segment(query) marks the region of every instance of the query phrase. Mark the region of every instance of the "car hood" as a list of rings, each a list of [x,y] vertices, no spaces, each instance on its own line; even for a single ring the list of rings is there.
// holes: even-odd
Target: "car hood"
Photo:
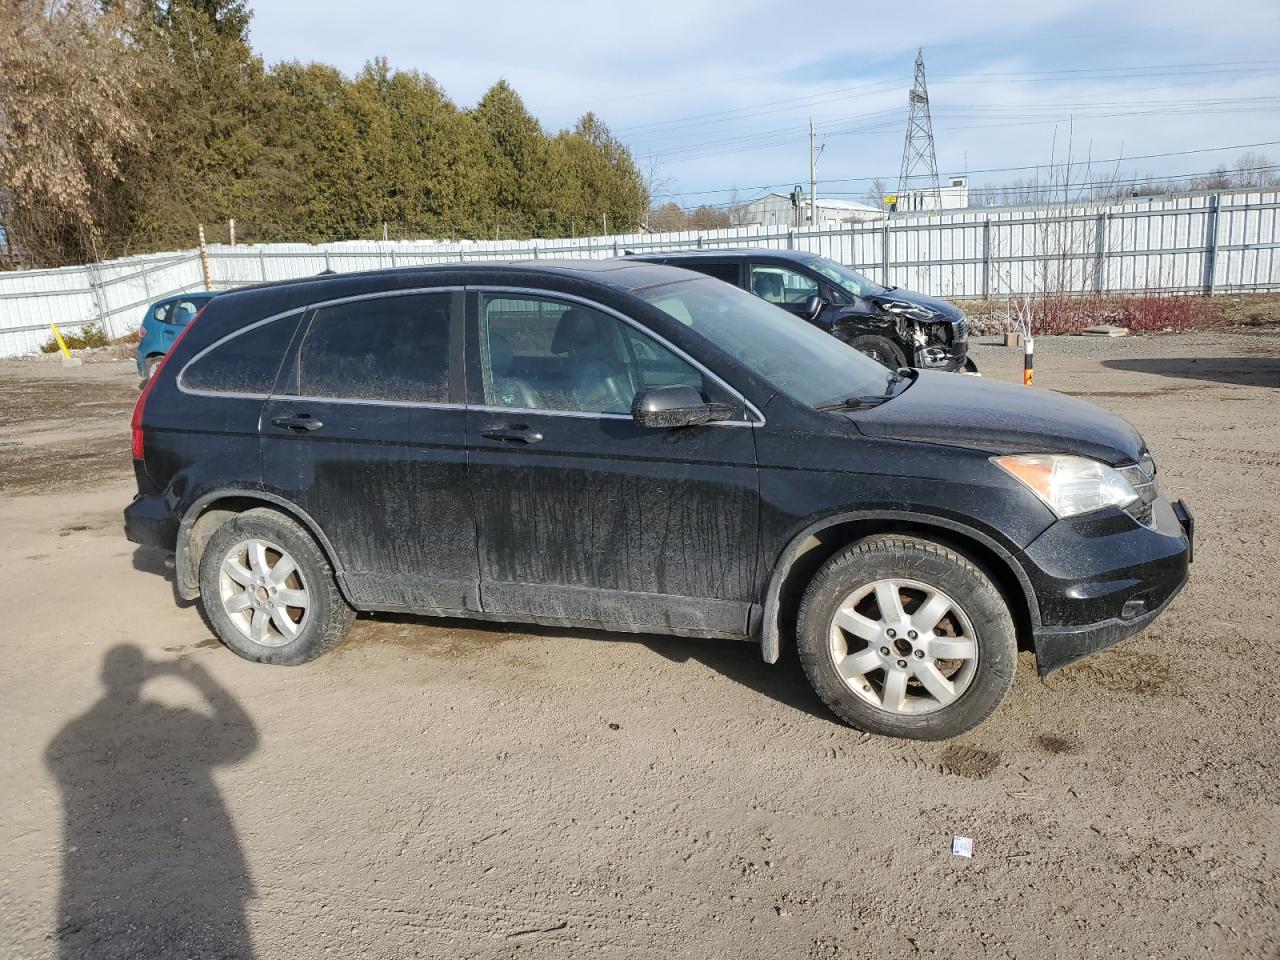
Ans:
[[[1092,404],[1049,391],[948,373],[920,371],[916,381],[892,399],[874,408],[848,414],[863,435],[984,449],[994,454],[1038,452],[1076,453],[1115,465],[1138,461],[1144,448],[1142,438],[1126,420]]]
[[[926,309],[935,315],[935,320],[946,320],[954,322],[963,319],[963,312],[953,304],[943,300],[900,288],[895,288],[884,293],[876,294],[866,298],[882,309],[895,301]]]

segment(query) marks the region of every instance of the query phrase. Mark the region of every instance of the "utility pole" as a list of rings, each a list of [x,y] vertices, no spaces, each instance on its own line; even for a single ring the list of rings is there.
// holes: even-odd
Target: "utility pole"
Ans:
[[[198,235],[199,255],[201,261],[205,290],[208,291],[212,290],[212,285],[210,263],[206,243],[205,233],[203,224],[198,224]]]
[[[927,191],[932,195],[935,209],[941,210],[941,198],[934,139],[932,131],[927,87],[922,49],[919,49],[915,64],[914,84],[909,94],[909,117],[898,187],[898,210],[902,210],[902,201],[910,196],[914,183],[920,184],[920,210],[925,208],[923,192]]]
[[[810,214],[809,219],[811,228],[817,227],[816,206],[816,173],[817,151],[814,125],[812,116],[809,120],[810,172]]]

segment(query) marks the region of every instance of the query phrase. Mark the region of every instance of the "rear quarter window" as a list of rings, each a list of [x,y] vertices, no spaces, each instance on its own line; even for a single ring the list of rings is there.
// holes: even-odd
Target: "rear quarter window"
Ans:
[[[181,373],[180,385],[190,390],[261,395],[265,397],[272,392],[287,350],[294,336],[302,314],[298,313],[246,328],[217,343],[190,362]]]

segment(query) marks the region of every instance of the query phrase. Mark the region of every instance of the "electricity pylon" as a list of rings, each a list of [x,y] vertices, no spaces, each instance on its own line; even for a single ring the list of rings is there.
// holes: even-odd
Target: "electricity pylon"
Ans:
[[[913,209],[941,209],[940,185],[931,122],[923,54],[920,48],[915,63],[914,83],[909,95],[909,118],[897,191],[899,210],[903,209],[903,201],[909,197],[915,198],[910,205]]]

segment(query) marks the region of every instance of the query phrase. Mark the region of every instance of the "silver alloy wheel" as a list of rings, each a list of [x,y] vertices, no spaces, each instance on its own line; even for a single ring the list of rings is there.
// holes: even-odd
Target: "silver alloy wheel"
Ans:
[[[979,652],[975,632],[967,615],[951,597],[935,587],[909,579],[883,579],[857,588],[840,603],[830,625],[830,652],[835,667],[850,689],[866,703],[896,715],[929,714],[950,704],[963,694],[976,674]]]
[[[304,627],[311,599],[296,562],[284,549],[272,542],[260,539],[246,539],[232,546],[223,557],[219,573],[220,598],[224,609],[233,625],[250,641],[269,647],[283,646],[293,641]]]

